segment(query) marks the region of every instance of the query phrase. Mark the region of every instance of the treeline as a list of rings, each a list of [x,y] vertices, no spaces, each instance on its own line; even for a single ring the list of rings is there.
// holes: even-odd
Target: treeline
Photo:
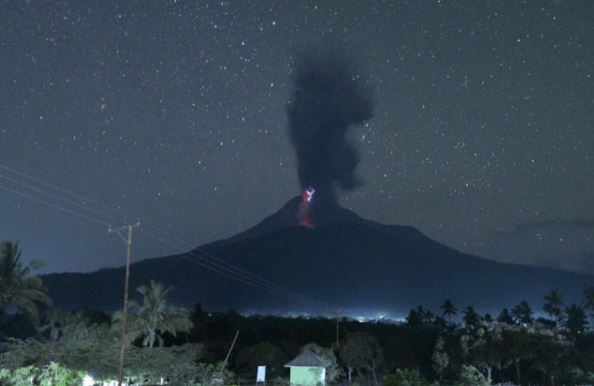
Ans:
[[[192,313],[198,336],[189,338],[203,342],[210,361],[222,357],[226,346],[220,342],[229,342],[236,330],[241,331],[237,351],[233,357],[234,371],[241,375],[252,376],[258,364],[269,364],[277,374],[283,374],[282,365],[295,356],[304,345],[311,342],[333,350],[339,369],[339,379],[348,379],[350,374],[354,377],[363,377],[365,383],[397,374],[404,377],[402,370],[417,371],[421,379],[446,384],[467,384],[476,385],[512,381],[518,384],[545,385],[594,384],[594,332],[587,329],[588,322],[585,309],[591,309],[593,290],[585,291],[584,307],[575,305],[563,306],[561,295],[555,290],[545,296],[543,308],[550,311],[550,318],[536,318],[528,302],[522,302],[510,310],[503,309],[497,317],[479,314],[471,306],[459,311],[452,301],[445,300],[438,315],[420,306],[410,311],[404,322],[376,321],[362,323],[348,318],[337,320],[321,318],[286,318],[270,316],[241,316],[234,312],[207,314],[197,305]],[[273,362],[265,358],[277,358]]]
[[[136,289],[142,296],[142,303],[131,303],[126,346],[126,375],[138,384],[157,383],[164,379],[175,385],[207,384],[222,378],[228,383],[254,383],[257,365],[268,365],[268,383],[288,383],[288,371],[283,365],[302,351],[312,351],[326,362],[328,382],[335,383],[406,385],[450,384],[475,386],[509,381],[524,385],[563,385],[594,384],[594,332],[588,328],[588,314],[594,317],[594,287],[585,291],[582,304],[564,305],[561,292],[553,290],[544,296],[541,308],[548,317],[536,318],[530,305],[525,301],[495,316],[478,313],[471,305],[461,310],[450,300],[445,300],[437,313],[420,306],[410,311],[404,322],[376,321],[362,323],[352,319],[294,318],[261,315],[245,316],[237,312],[209,313],[198,304],[188,310],[167,304],[167,296],[173,289],[152,281]],[[23,266],[18,245],[3,242],[0,251],[0,310],[13,309],[11,313],[0,313],[0,332],[2,339],[0,350],[0,384],[19,384],[24,379],[33,380],[33,384],[58,384],[58,380],[72,379],[64,384],[79,384],[85,375],[100,380],[116,379],[121,313],[106,313],[101,311],[67,312],[53,308],[41,282],[32,273],[35,265]],[[222,364],[237,330],[239,337],[227,363]]]

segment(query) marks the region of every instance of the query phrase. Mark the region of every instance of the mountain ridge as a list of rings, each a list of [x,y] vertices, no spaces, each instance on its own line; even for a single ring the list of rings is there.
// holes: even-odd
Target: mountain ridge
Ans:
[[[436,309],[441,301],[449,297],[462,306],[473,304],[480,310],[493,312],[504,307],[510,307],[522,300],[542,303],[543,296],[552,288],[559,289],[568,301],[576,301],[587,286],[594,284],[594,276],[559,271],[548,268],[502,263],[463,253],[431,239],[413,227],[398,225],[387,225],[364,219],[343,207],[336,211],[334,217],[314,229],[294,226],[300,198],[293,198],[278,211],[251,228],[232,237],[206,244],[188,253],[142,260],[132,265],[131,289],[153,279],[177,288],[171,293],[173,303],[187,306],[198,301],[210,309],[232,308],[265,312],[326,312],[328,306],[282,298],[228,279],[191,262],[197,250],[204,251],[246,271],[325,304],[347,310],[387,310],[402,314],[408,309],[419,304]],[[44,279],[57,305],[66,308],[86,308],[115,309],[119,307],[123,285],[123,267],[104,269],[89,273],[49,274]]]

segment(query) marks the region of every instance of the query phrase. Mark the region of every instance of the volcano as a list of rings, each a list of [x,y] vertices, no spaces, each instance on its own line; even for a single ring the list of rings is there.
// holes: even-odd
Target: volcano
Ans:
[[[448,297],[461,307],[472,305],[484,312],[496,312],[526,299],[536,310],[541,308],[544,296],[552,287],[561,291],[567,303],[580,301],[582,290],[594,284],[594,276],[565,272],[547,268],[501,263],[462,253],[433,240],[414,228],[407,226],[382,224],[362,218],[353,212],[337,206],[326,220],[312,228],[299,225],[298,216],[303,197],[295,197],[287,202],[280,210],[253,227],[232,237],[201,246],[200,250],[269,281],[306,296],[308,300],[289,298],[247,285],[197,265],[192,251],[184,254],[142,260],[131,265],[131,289],[155,279],[175,288],[170,295],[175,304],[189,306],[198,302],[210,310],[236,309],[242,311],[285,313],[296,312],[327,314],[328,306],[344,309],[345,314],[357,315],[363,312],[386,312],[401,316],[409,309],[420,304],[435,309]],[[103,269],[89,273],[62,273],[45,275],[43,279],[56,305],[68,309],[94,309],[113,310],[120,307],[124,268]]]

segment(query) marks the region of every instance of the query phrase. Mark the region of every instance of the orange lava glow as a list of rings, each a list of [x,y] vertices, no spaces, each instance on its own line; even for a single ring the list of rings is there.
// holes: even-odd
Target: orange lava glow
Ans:
[[[310,229],[314,227],[313,226],[309,218],[307,217],[305,217],[298,222],[298,226],[308,228]]]

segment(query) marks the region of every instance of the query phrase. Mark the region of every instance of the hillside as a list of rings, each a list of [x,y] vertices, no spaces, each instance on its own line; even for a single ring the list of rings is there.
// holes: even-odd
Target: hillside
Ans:
[[[401,313],[419,304],[435,308],[448,297],[461,306],[471,304],[483,311],[495,311],[526,299],[538,310],[544,295],[552,288],[558,288],[563,294],[567,303],[578,300],[585,288],[594,284],[594,277],[542,268],[501,263],[462,253],[432,240],[414,228],[395,225],[385,225],[363,219],[346,209],[341,209],[331,221],[314,229],[291,226],[291,214],[299,203],[294,198],[278,212],[247,231],[230,238],[202,246],[201,250],[277,284],[342,309],[354,315],[361,311]],[[273,312],[329,312],[320,304],[290,300],[244,284],[208,270],[190,261],[196,258],[189,253],[146,260],[132,264],[131,287],[136,287],[153,279],[176,287],[171,296],[176,303],[186,305],[200,302],[208,309],[233,308],[246,311]],[[124,273],[122,267],[83,274],[69,273],[45,275],[44,279],[57,305],[66,308],[90,308],[113,309],[120,306]]]

